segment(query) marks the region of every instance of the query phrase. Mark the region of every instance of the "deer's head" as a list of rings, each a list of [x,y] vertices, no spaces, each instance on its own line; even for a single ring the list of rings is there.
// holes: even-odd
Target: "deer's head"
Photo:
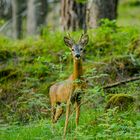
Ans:
[[[78,42],[76,43],[70,36],[68,37],[64,37],[64,41],[67,46],[71,49],[72,54],[74,58],[74,59],[78,60],[82,57],[84,50],[84,49],[88,42],[89,38],[87,34],[82,34]]]

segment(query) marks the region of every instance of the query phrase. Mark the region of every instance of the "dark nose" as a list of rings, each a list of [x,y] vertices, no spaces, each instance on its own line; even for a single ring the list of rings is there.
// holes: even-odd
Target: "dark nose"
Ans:
[[[75,57],[80,58],[80,54],[76,54]]]

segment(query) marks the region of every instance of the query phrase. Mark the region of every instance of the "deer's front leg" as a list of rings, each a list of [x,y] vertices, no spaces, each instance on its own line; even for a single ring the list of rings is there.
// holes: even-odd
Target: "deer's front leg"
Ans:
[[[54,116],[54,120],[56,123],[58,119],[59,119],[63,112],[63,109],[61,105],[57,105],[56,109],[55,118]]]
[[[67,126],[68,126],[69,117],[70,109],[70,98],[67,102],[66,107],[66,115],[65,124],[63,137],[65,140]]]

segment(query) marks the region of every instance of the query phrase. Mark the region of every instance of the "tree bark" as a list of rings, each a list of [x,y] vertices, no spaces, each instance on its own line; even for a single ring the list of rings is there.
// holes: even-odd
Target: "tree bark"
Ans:
[[[22,34],[22,22],[21,11],[22,7],[21,9],[22,5],[22,0],[12,0],[12,17],[13,31],[13,36],[16,40],[16,38],[21,38]]]
[[[27,31],[28,35],[33,35],[38,33],[39,31],[40,33],[40,29],[45,23],[47,12],[47,0],[28,0],[27,9]]]
[[[117,12],[118,0],[90,0],[88,4],[88,26],[92,28],[94,28],[98,26],[99,25],[99,21],[104,18],[108,18],[110,20],[116,19],[117,17]]]
[[[75,1],[77,0],[61,0],[61,22],[63,30],[70,30],[74,31],[78,29],[84,29],[86,26],[86,4],[81,3],[77,2]]]

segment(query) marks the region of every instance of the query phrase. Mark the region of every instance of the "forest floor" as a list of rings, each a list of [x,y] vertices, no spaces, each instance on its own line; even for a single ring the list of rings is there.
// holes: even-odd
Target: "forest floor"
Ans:
[[[76,138],[79,140],[125,140],[136,140],[140,139],[140,80],[132,81],[107,89],[103,88],[104,86],[131,78],[140,76],[140,15],[135,13],[139,13],[139,5],[136,6],[134,2],[123,1],[119,7],[119,13],[117,22],[113,21],[104,20],[100,28],[89,30],[88,32],[90,40],[86,48],[84,64],[83,64],[85,71],[84,76],[88,82],[88,87],[82,99],[81,111],[80,122],[77,132],[75,130],[75,113],[71,113],[67,134],[67,139],[72,140]],[[55,125],[52,125],[50,118],[50,104],[48,94],[49,88],[51,84],[57,81],[61,81],[68,77],[72,72],[72,64],[73,62],[68,48],[64,45],[63,38],[66,33],[56,32],[46,29],[44,29],[43,35],[38,37],[33,38],[33,37],[15,41],[0,35],[0,115],[0,140],[61,140],[62,138],[65,116],[64,114]],[[119,104],[112,104],[112,108],[105,109],[113,94],[118,95],[127,95],[126,97],[131,97],[135,100],[130,105],[128,101],[127,109],[120,98]],[[73,32],[72,34],[77,40],[82,32]]]

